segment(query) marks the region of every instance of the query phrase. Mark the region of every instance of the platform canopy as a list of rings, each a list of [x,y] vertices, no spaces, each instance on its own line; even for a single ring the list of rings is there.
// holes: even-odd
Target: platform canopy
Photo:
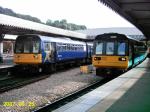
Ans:
[[[125,18],[137,27],[143,33],[148,40],[150,40],[150,0],[97,0],[101,2],[112,9],[119,14]]]
[[[0,15],[0,34],[10,34],[14,35],[29,34],[38,34],[50,36],[62,36],[69,37],[75,39],[86,39],[87,36],[84,34],[72,31],[62,29],[53,27],[38,23],[29,21],[28,20],[24,20],[19,18],[9,16],[1,14]]]

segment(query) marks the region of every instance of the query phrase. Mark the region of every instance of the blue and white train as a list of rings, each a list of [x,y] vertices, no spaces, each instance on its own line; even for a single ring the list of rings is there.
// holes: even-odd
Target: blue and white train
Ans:
[[[92,52],[93,44],[89,42],[86,42],[77,40],[73,40],[69,38],[61,37],[50,37],[38,35],[21,35],[17,37],[15,45],[14,56],[14,62],[21,67],[25,69],[32,68],[32,72],[33,70],[34,69],[40,71],[38,72],[47,71],[55,71],[57,66],[57,65],[72,64],[76,64],[91,63]]]

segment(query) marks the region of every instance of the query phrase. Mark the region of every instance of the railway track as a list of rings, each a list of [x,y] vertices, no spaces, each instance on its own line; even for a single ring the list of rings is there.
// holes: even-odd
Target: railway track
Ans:
[[[1,73],[0,78],[0,93],[5,92],[12,89],[27,85],[28,84],[44,79],[50,76],[51,75],[33,75],[29,77],[28,77],[24,75],[25,76],[20,76],[20,77],[17,75],[18,76],[14,75],[10,75],[9,71],[9,67],[8,69],[4,68],[6,69],[1,70],[0,75]]]
[[[40,76],[36,77],[38,76],[30,77],[23,78],[19,77],[9,77],[2,80],[0,80],[0,93],[5,92],[12,89],[27,85],[28,84],[41,80],[46,78],[50,76],[51,75],[42,75],[44,76]]]
[[[41,112],[50,111],[54,110],[67,103],[79,97],[100,86],[111,80],[116,77],[111,77],[113,78],[104,78],[104,79],[97,82],[93,83],[92,84],[78,90],[72,93],[70,93],[57,99],[49,104],[44,105],[46,106],[40,107],[39,107],[35,110],[32,111],[34,112],[38,112],[36,111]],[[7,91],[11,89],[17,88],[34,82],[44,79],[50,76],[51,75],[43,75],[42,77],[41,73],[38,77],[34,75],[35,76],[29,77],[23,77],[25,78],[19,77],[15,77],[10,75],[6,75],[6,77],[0,78],[0,93]],[[58,72],[62,72],[65,70],[63,69]]]
[[[42,107],[38,107],[38,109],[31,111],[34,112],[50,112],[68,103],[69,102],[70,102],[76,99],[89,92],[95,89],[100,86],[101,86],[111,80],[115,78],[116,77],[111,77],[113,78],[104,78],[104,79],[91,84],[72,93],[68,94],[63,97],[61,97],[57,100],[54,100],[56,101],[49,103],[51,104],[46,104],[46,105]]]
[[[40,73],[39,75],[39,73],[34,75],[30,74],[31,75],[27,74],[28,75],[24,74],[20,74],[22,75],[20,76],[17,74],[10,75],[10,72],[9,72],[11,68],[5,69],[7,68],[3,69],[0,71],[1,76],[0,74],[0,93],[5,92],[12,89],[22,87],[20,86],[24,86],[31,83],[44,79],[48,78],[50,75],[53,75],[51,74],[45,75],[44,73]],[[73,68],[75,67],[70,67],[72,68],[65,68],[67,69],[61,68],[59,68],[59,70],[55,72],[55,73],[67,71],[68,70]]]

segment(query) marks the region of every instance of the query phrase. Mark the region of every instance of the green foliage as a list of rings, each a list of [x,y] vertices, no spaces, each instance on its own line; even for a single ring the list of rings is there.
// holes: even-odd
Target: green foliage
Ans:
[[[62,21],[57,20],[53,21],[49,19],[47,21],[46,20],[46,25],[47,25],[55,27],[64,29],[69,30],[82,30],[87,29],[86,26],[82,25],[78,25],[71,23],[67,23],[67,20],[65,19],[60,20]],[[12,9],[4,8],[0,7],[0,13],[3,14],[12,16],[20,18],[27,20],[28,20],[39,23],[45,24],[41,22],[41,20],[35,17],[33,17],[29,15],[18,14],[11,10]]]
[[[46,25],[53,26],[59,28],[70,30],[82,30],[87,29],[86,26],[82,25],[78,25],[71,23],[67,23],[67,20],[65,19],[63,19],[59,21],[60,20],[55,20],[54,22],[51,20],[49,18],[46,22]]]
[[[41,20],[35,17],[33,17],[29,15],[18,14],[11,10],[12,9],[4,8],[0,7],[0,13],[3,14],[12,16],[20,18],[27,20],[29,20],[35,22],[42,23]]]

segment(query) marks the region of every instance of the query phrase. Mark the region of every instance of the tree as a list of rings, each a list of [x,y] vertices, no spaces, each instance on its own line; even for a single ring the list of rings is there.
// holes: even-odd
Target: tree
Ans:
[[[71,23],[67,23],[67,20],[65,19],[63,19],[59,21],[60,20],[55,20],[53,23],[52,20],[48,19],[46,22],[46,25],[53,26],[59,28],[70,30],[77,30],[86,29],[86,26],[84,25],[78,25]]]
[[[29,15],[18,14],[13,11],[13,10],[6,8],[4,8],[0,7],[0,13],[3,14],[15,17],[22,18],[22,19],[29,20],[35,22],[42,23],[41,20],[35,17],[33,17]]]
[[[46,22],[46,25],[52,26],[52,20],[48,19]]]
[[[67,29],[67,20],[66,19],[62,19],[60,22],[60,27],[63,29]]]

